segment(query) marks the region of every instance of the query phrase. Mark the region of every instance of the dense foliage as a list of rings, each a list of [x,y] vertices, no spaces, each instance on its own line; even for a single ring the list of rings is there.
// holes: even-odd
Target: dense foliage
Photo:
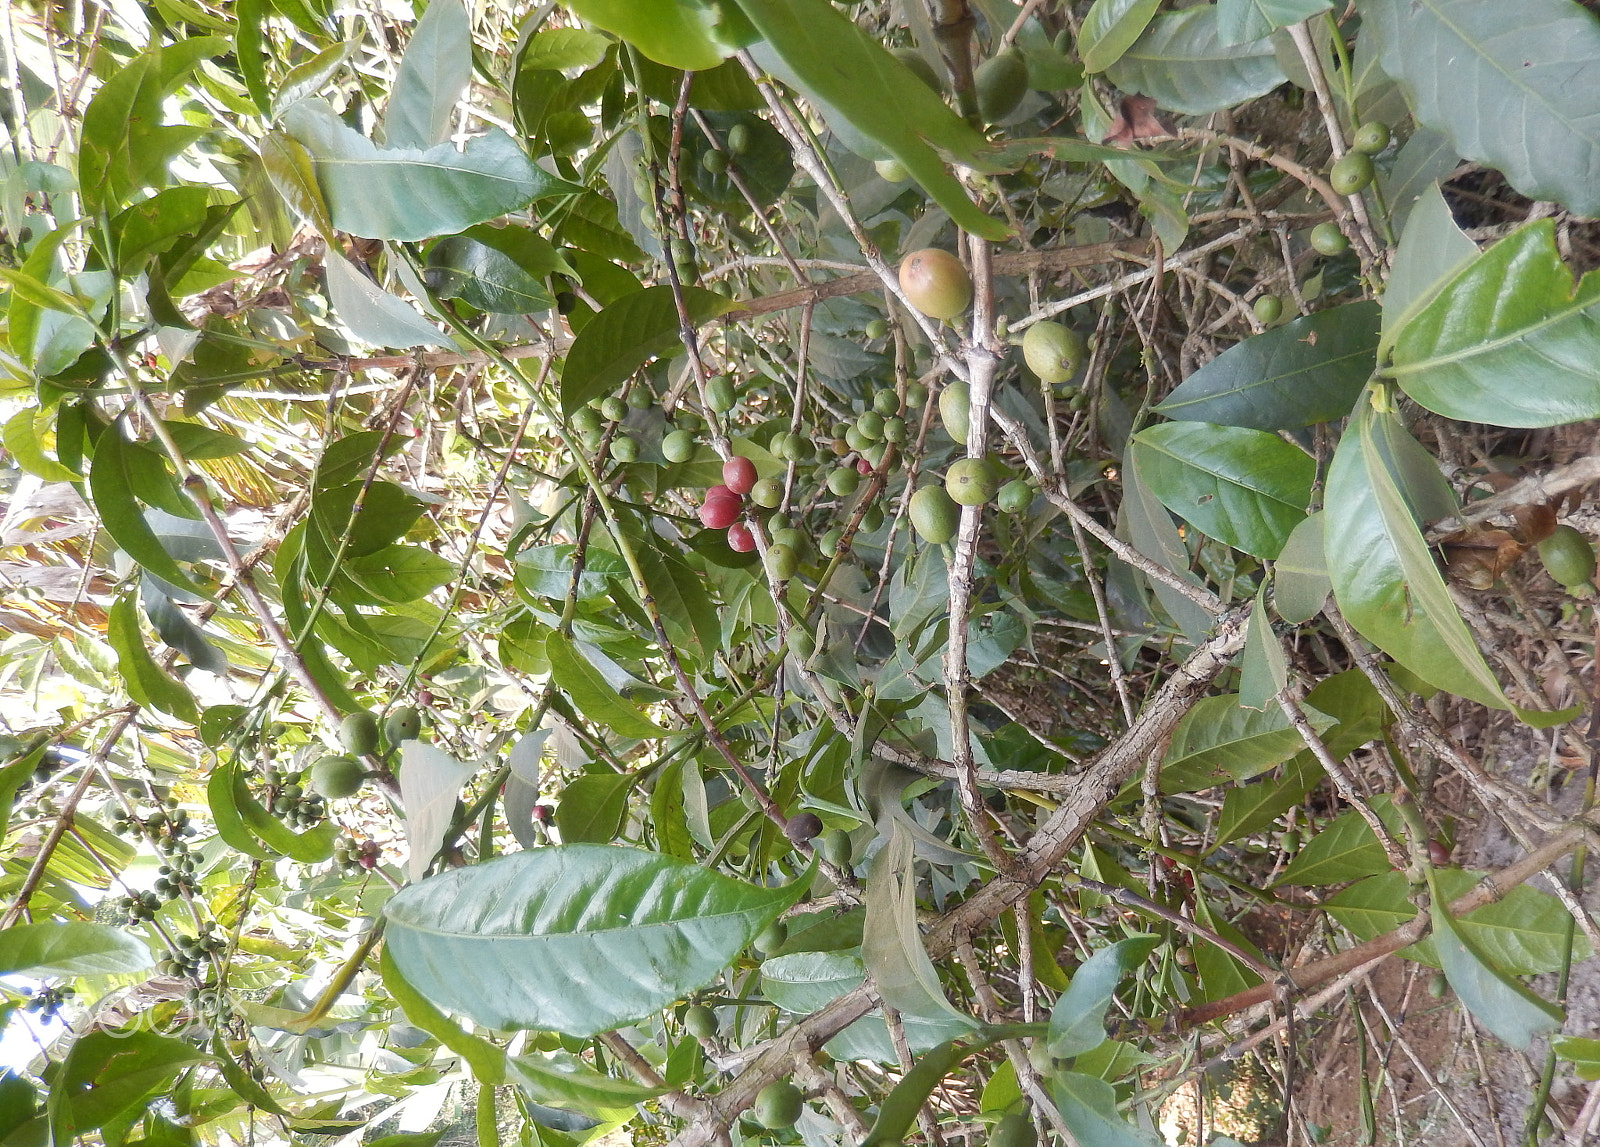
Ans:
[[[431,1144],[464,1100],[478,1141],[569,1147],[626,1123],[637,1141],[892,1144],[911,1136],[1129,1147],[1214,1132],[1211,1097],[1248,1078],[1256,1111],[1232,1135],[1315,1143],[1330,1130],[1294,1101],[1321,1032],[1362,1017],[1372,969],[1405,959],[1497,1041],[1533,1056],[1527,1138],[1582,1134],[1595,1109],[1552,1099],[1552,1080],[1600,1075],[1600,1043],[1562,1008],[1600,933],[1580,902],[1583,846],[1593,838],[1593,426],[1600,411],[1600,283],[1600,185],[1600,18],[1573,0],[1225,0],[1181,9],[1155,1],[562,0],[524,12],[454,0],[338,8],[319,0],[131,0],[113,5],[7,5],[0,212],[3,324],[5,846],[0,957],[14,1066],[0,1080],[6,1143],[177,1143],[318,1136]],[[1456,863],[1479,819],[1510,841],[1486,873]],[[1488,752],[1491,738],[1521,735],[1549,760],[1535,777]],[[1376,1134],[1380,1071],[1340,1132]]]

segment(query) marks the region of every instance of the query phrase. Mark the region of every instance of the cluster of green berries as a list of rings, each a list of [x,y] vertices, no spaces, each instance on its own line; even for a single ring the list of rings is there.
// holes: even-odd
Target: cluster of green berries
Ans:
[[[654,400],[651,392],[643,386],[630,386],[620,395],[611,395],[592,399],[587,405],[573,413],[569,424],[587,450],[595,450],[604,436],[606,424],[616,424],[617,428],[612,437],[609,449],[611,458],[620,463],[631,463],[638,458],[639,443],[622,426],[631,410],[641,410],[649,408]]]
[[[198,830],[191,822],[188,813],[181,809],[176,797],[169,797],[163,805],[148,812],[139,812],[129,815],[120,815],[113,818],[112,827],[118,833],[144,835],[152,840],[157,850],[164,855],[184,855],[187,851],[187,839],[196,835]]]
[[[67,1000],[75,996],[75,989],[68,984],[58,987],[44,987],[35,992],[32,988],[24,987],[19,989],[26,998],[26,1002],[23,1006],[24,1011],[37,1015],[41,1021],[47,1022],[59,1019],[61,1009]]]
[[[379,847],[376,841],[368,840],[359,842],[349,837],[341,836],[335,843],[333,851],[333,861],[343,875],[350,876],[359,875],[376,867],[379,859]]]
[[[118,907],[123,911],[123,919],[126,924],[133,925],[153,919],[161,907],[163,902],[160,896],[153,890],[144,891],[123,896],[118,900]]]
[[[191,854],[185,852],[173,856],[159,867],[158,874],[153,886],[156,894],[166,900],[176,899],[186,894],[193,894],[199,886],[195,859]]]
[[[226,949],[226,939],[220,934],[208,930],[202,934],[194,936],[179,936],[175,942],[172,954],[158,963],[158,971],[167,976],[202,978],[212,956]]]
[[[326,817],[326,799],[321,793],[307,791],[301,782],[299,773],[287,774],[275,768],[268,768],[264,777],[271,812],[290,826],[302,830],[315,826]]]

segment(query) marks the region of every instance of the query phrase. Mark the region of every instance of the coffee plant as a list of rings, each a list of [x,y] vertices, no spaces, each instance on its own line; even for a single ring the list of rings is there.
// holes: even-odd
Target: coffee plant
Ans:
[[[17,3],[4,9],[0,247],[5,845],[0,934],[7,1059],[0,1095],[7,1144],[313,1142],[580,1144],[620,1128],[638,1144],[1139,1144],[1421,1141],[1400,1062],[1413,1058],[1453,1142],[1482,1131],[1405,1039],[1406,1008],[1452,1017],[1489,1069],[1490,1114],[1524,1142],[1584,1142],[1600,1121],[1600,1032],[1584,1010],[1600,936],[1583,894],[1595,801],[1593,424],[1600,410],[1600,17],[1575,0],[1029,0],[564,0],[530,5],[240,0]],[[1316,1099],[1339,1055],[1353,1080],[1342,1111]]]

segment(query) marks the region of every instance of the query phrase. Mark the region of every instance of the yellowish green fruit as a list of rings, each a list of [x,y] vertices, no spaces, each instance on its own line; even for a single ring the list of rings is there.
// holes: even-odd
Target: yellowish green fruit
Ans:
[[[356,759],[347,755],[328,755],[319,759],[311,766],[309,779],[310,787],[316,792],[328,799],[337,799],[351,796],[359,791],[366,777],[366,771]]]
[[[1539,556],[1546,569],[1558,583],[1570,589],[1592,583],[1596,568],[1596,555],[1593,546],[1583,534],[1570,525],[1559,525],[1552,534],[1538,545]]]
[[[938,248],[927,248],[910,254],[902,263],[899,270],[899,285],[913,307],[928,317],[941,320],[951,319],[963,312],[970,304],[973,292],[972,280],[967,270],[953,254]]]
[[[1372,181],[1375,173],[1371,157],[1365,151],[1351,150],[1340,158],[1330,169],[1329,178],[1330,184],[1338,194],[1346,196],[1354,195],[1365,189]]]
[[[663,455],[669,463],[680,463],[688,461],[694,455],[696,446],[694,434],[690,431],[680,429],[673,431],[666,435],[662,442]]]
[[[385,738],[392,747],[405,741],[417,739],[420,735],[421,727],[421,716],[417,709],[411,706],[400,706],[391,712],[385,723]]]
[[[714,1010],[706,1005],[696,1004],[686,1010],[684,1018],[684,1028],[693,1036],[699,1039],[710,1039],[718,1033],[719,1024]]]
[[[838,867],[848,867],[852,861],[853,847],[848,833],[840,828],[826,830],[816,842],[816,847],[824,859]]]
[[[986,459],[961,458],[951,464],[946,474],[945,488],[951,499],[959,505],[968,506],[982,505],[994,498],[999,484],[994,469]]]
[[[837,496],[847,496],[853,493],[858,488],[860,476],[853,466],[844,466],[833,470],[828,474],[827,485],[830,492]]]
[[[889,183],[894,184],[905,182],[909,177],[908,171],[900,161],[892,158],[876,160],[874,166],[876,171],[880,178]]]
[[[1022,345],[1024,358],[1030,370],[1044,382],[1051,386],[1067,382],[1078,372],[1086,352],[1086,344],[1082,335],[1072,328],[1053,320],[1044,320],[1031,325],[1024,334]]]
[[[923,540],[931,544],[945,544],[954,537],[959,521],[959,509],[943,486],[929,485],[914,492],[909,505],[909,516],[914,529]]]
[[[775,920],[755,938],[754,945],[758,952],[764,955],[771,955],[784,945],[787,939],[788,933],[787,925],[782,920]]]
[[[733,408],[736,398],[732,380],[724,375],[718,375],[706,383],[705,396],[708,408],[715,413],[725,413]]]
[[[379,728],[376,718],[370,712],[360,711],[347,715],[341,724],[340,739],[344,747],[349,753],[362,756],[374,753],[378,750]]]
[[[985,122],[994,123],[1002,121],[1016,109],[1028,90],[1028,74],[1025,60],[1020,51],[1011,47],[981,64],[973,75],[979,112]]]
[[[794,550],[784,545],[771,545],[768,549],[765,559],[766,568],[770,576],[776,581],[786,581],[793,577],[798,568],[799,560]]]
[[[1253,310],[1257,319],[1264,324],[1270,325],[1275,322],[1281,317],[1283,310],[1283,300],[1275,294],[1263,294],[1256,299],[1253,305]]]
[[[1026,480],[1016,479],[1003,485],[997,493],[997,504],[1000,510],[1009,514],[1019,514],[1025,512],[1032,501],[1033,489]]]
[[[914,74],[919,80],[936,93],[941,91],[941,81],[933,67],[918,51],[910,47],[892,49],[892,54]]]
[[[1391,130],[1386,123],[1379,121],[1371,121],[1362,125],[1356,132],[1352,141],[1352,148],[1370,155],[1375,155],[1385,150],[1391,139]]]
[[[941,420],[949,437],[959,445],[966,446],[970,423],[970,393],[966,382],[952,381],[941,390],[939,396],[939,409]]]
[[[753,1109],[753,1113],[758,1123],[770,1130],[781,1130],[792,1126],[799,1118],[804,1106],[804,1095],[798,1088],[786,1081],[776,1081],[763,1088],[757,1097]]]
[[[1309,242],[1313,249],[1324,256],[1336,256],[1348,250],[1350,244],[1348,239],[1334,222],[1318,223],[1310,233]]]

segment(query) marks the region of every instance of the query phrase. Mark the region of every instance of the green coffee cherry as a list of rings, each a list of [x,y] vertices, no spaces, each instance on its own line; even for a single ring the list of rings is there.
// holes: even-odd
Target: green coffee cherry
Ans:
[[[342,721],[340,731],[340,741],[349,753],[359,756],[368,755],[377,752],[379,739],[379,728],[376,718],[370,712],[361,711],[347,715]]]
[[[421,729],[421,717],[418,710],[411,706],[401,706],[392,711],[385,722],[385,738],[392,747],[406,741],[418,739]]]

